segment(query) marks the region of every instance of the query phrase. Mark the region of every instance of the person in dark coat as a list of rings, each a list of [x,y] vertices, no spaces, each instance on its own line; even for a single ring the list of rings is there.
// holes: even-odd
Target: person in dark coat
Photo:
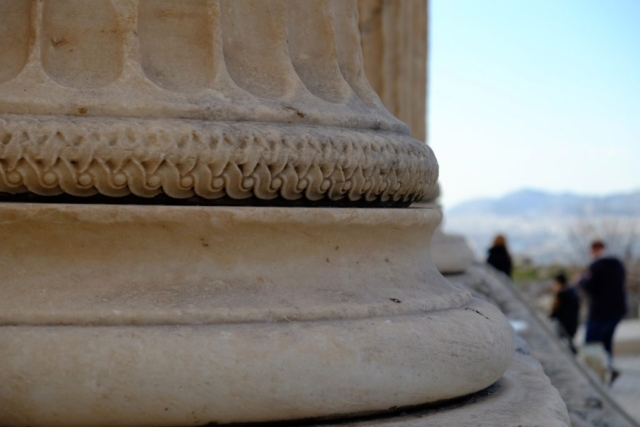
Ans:
[[[553,288],[554,298],[550,318],[558,322],[560,337],[568,340],[569,346],[571,351],[576,355],[576,350],[573,344],[573,339],[578,328],[579,318],[580,301],[579,296],[575,288],[567,285],[567,278],[565,274],[561,273],[556,275]]]
[[[613,373],[613,380],[617,373],[613,368],[613,337],[617,326],[627,312],[626,299],[625,278],[626,274],[625,269],[621,261],[615,257],[605,253],[605,244],[601,241],[594,241],[591,246],[591,250],[594,260],[590,265],[588,271],[579,282],[579,286],[583,289],[589,300],[589,306],[585,343],[602,343],[609,357],[609,366]]]
[[[487,263],[499,271],[501,271],[511,278],[512,272],[512,261],[506,245],[506,241],[505,237],[501,235],[497,235],[494,240],[493,245],[488,251]]]

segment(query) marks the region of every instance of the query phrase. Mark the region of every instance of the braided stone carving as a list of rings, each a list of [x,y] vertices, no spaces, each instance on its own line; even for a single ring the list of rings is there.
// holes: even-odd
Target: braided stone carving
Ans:
[[[173,198],[184,198],[196,195],[209,199],[227,196],[238,200],[253,196],[265,200],[281,197],[287,200],[294,200],[304,197],[313,201],[327,197],[331,199],[398,201],[408,202],[420,199],[436,180],[437,165],[428,147],[406,136],[381,132],[318,128],[310,126],[274,126],[269,124],[190,122],[175,120],[134,120],[5,116],[0,119],[0,191],[10,193],[31,192],[45,196],[66,193],[77,196],[88,196],[98,193],[114,197],[132,194],[143,197],[151,197],[163,192]],[[425,168],[425,160],[433,162]]]

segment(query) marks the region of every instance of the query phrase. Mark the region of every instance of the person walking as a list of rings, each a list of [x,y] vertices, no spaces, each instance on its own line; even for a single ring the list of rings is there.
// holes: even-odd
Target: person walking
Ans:
[[[611,373],[611,383],[619,374],[613,367],[613,339],[616,327],[626,314],[627,308],[626,304],[625,269],[621,261],[617,258],[606,253],[604,241],[596,240],[591,245],[591,253],[594,261],[590,264],[588,271],[579,282],[579,286],[587,295],[589,302],[588,317],[586,327],[585,343],[602,343],[608,356],[609,369]]]
[[[487,263],[496,269],[511,277],[512,273],[512,262],[511,257],[507,249],[506,240],[503,235],[497,235],[494,239],[492,247],[488,251]]]
[[[579,318],[580,301],[579,296],[574,287],[568,286],[567,276],[563,273],[558,273],[554,279],[553,291],[554,297],[550,318],[557,321],[560,337],[568,341],[569,347],[573,354],[577,353],[572,341],[578,328]]]

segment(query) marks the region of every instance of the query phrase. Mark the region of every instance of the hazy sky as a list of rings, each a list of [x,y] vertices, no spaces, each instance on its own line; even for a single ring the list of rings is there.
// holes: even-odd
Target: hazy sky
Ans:
[[[594,194],[640,189],[640,0],[431,0],[430,23],[429,141],[439,161],[444,203],[449,207],[467,199],[482,197],[496,197],[518,189],[527,188]]]

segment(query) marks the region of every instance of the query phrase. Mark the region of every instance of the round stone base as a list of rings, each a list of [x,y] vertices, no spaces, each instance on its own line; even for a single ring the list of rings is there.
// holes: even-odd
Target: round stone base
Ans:
[[[395,415],[364,417],[347,422],[304,424],[308,427],[514,427],[570,427],[571,423],[566,406],[559,393],[550,382],[539,362],[532,357],[526,344],[521,338],[517,338],[516,349],[512,363],[501,379],[493,385],[473,395],[438,404],[412,408],[404,408]]]
[[[464,272],[475,260],[473,252],[467,243],[464,237],[460,235],[444,233],[439,229],[437,229],[431,242],[434,262],[438,270],[443,274],[456,274]]]
[[[428,242],[442,215],[438,209],[317,209],[1,204],[0,219],[5,226],[0,247],[0,291],[4,297],[0,302],[0,420],[2,425],[33,426],[170,426],[272,421],[359,414],[439,401],[473,393],[494,383],[509,365],[512,354],[512,332],[502,314],[493,306],[472,299],[468,291],[448,284],[432,264]]]

